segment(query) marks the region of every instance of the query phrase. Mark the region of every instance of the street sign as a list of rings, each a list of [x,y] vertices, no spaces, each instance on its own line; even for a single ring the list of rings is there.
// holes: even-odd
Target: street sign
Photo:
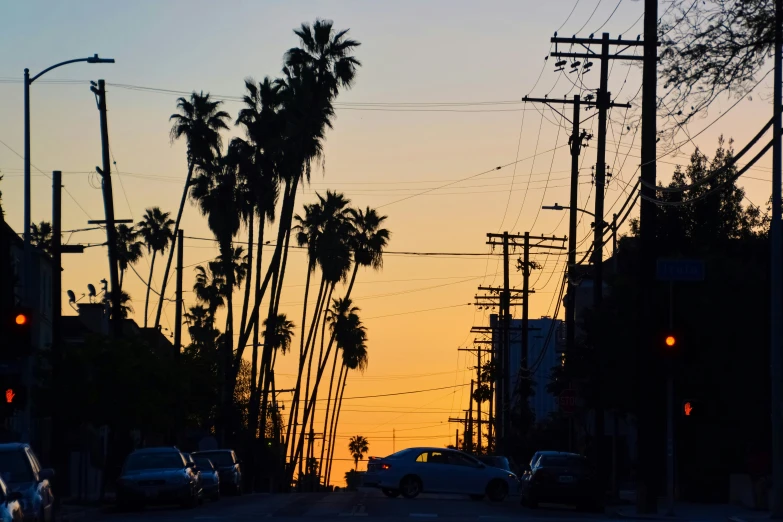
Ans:
[[[702,281],[705,277],[705,268],[703,260],[693,259],[657,259],[657,265],[656,276],[659,281]]]
[[[558,401],[560,409],[563,413],[570,414],[574,413],[576,404],[576,392],[572,389],[566,389],[559,394]]]

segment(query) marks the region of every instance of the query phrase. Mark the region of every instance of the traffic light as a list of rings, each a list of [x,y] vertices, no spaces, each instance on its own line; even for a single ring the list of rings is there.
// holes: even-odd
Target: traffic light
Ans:
[[[5,337],[5,342],[0,350],[0,359],[7,361],[19,358],[28,355],[32,350],[32,341],[33,315],[29,308],[16,307],[11,309],[4,319],[4,327],[2,330]]]

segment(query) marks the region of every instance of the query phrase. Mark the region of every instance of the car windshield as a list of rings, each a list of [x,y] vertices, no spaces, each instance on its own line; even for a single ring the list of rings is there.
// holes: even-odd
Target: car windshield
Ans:
[[[539,461],[538,465],[541,467],[587,467],[588,463],[584,458],[577,456],[570,456],[562,455],[551,456],[543,455]]]
[[[33,473],[29,462],[22,451],[16,450],[0,452],[0,475],[6,483],[16,483],[33,481]]]
[[[205,457],[212,461],[213,464],[218,467],[225,467],[232,466],[234,463],[231,453],[227,451],[223,452],[206,452],[197,454],[200,457]]]
[[[178,453],[170,452],[172,453],[151,453],[131,454],[128,458],[125,464],[125,471],[134,471],[152,469],[175,469],[184,468],[185,464],[181,455]]]
[[[194,456],[193,458],[197,466],[205,470],[209,470],[213,469],[213,465],[209,458],[205,457],[198,456]]]

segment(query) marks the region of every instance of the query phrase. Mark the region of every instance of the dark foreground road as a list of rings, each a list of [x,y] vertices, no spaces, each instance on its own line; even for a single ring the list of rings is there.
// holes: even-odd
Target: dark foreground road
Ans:
[[[125,513],[104,512],[89,517],[90,521],[124,522],[253,521],[270,518],[325,519],[338,519],[353,518],[415,521],[419,520],[436,519],[440,521],[515,522],[522,520],[529,522],[590,521],[607,520],[607,515],[580,513],[566,508],[544,507],[532,510],[519,506],[519,497],[512,497],[501,503],[494,503],[487,501],[473,501],[465,497],[450,495],[424,495],[412,500],[402,498],[390,499],[373,489],[364,489],[357,492],[311,493],[280,495],[247,495],[237,498],[227,497],[214,504],[207,502],[201,507],[185,510],[174,507],[150,508],[135,512]]]

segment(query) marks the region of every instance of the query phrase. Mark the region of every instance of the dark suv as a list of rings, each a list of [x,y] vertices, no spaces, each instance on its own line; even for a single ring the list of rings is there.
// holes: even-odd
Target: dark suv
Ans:
[[[130,508],[155,503],[178,503],[184,507],[194,507],[200,502],[202,494],[198,474],[194,470],[192,464],[188,463],[181,452],[175,447],[156,447],[136,450],[127,457],[120,477],[117,482],[117,503],[119,508]]]
[[[237,457],[236,453],[230,449],[219,449],[213,450],[195,452],[191,453],[193,457],[205,457],[209,459],[217,470],[219,475],[220,489],[225,492],[238,495],[242,495],[242,475],[240,465],[241,461]]]

